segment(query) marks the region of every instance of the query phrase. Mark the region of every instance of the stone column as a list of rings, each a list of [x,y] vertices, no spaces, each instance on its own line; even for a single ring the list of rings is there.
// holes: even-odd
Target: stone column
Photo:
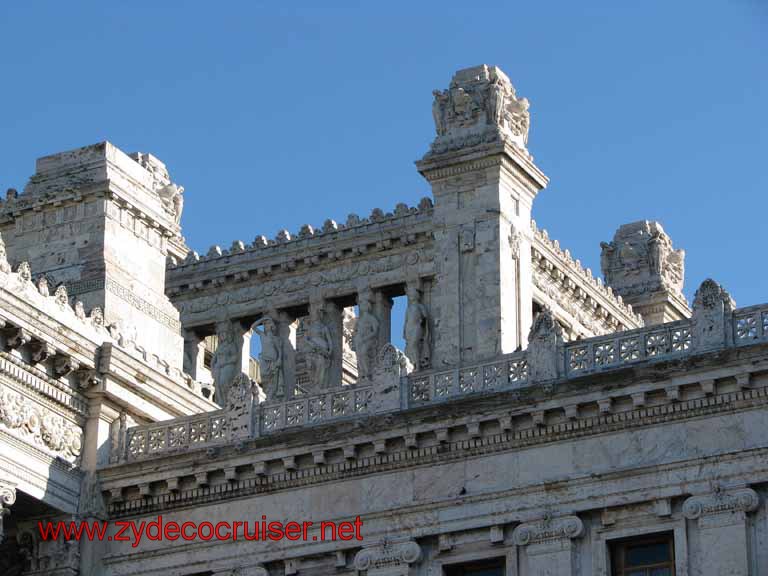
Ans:
[[[10,514],[10,507],[16,502],[16,489],[15,485],[1,481],[0,482],[0,543],[4,542],[5,536],[3,526],[5,516]]]
[[[432,307],[435,320],[434,367],[471,362],[514,351],[518,346],[525,346],[532,316],[531,213],[533,200],[549,180],[535,165],[526,149],[529,118],[527,100],[516,96],[509,79],[497,67],[480,66],[456,72],[449,90],[435,93],[434,115],[438,135],[429,151],[417,164],[420,173],[431,183],[434,197],[435,252],[439,256]]]
[[[358,574],[364,570],[368,576],[408,576],[410,565],[421,561],[422,554],[420,546],[415,541],[405,541],[395,542],[385,541],[385,542],[365,547],[357,553],[354,559],[354,565]]]
[[[520,549],[525,550],[527,562],[527,574],[556,574],[560,576],[566,576],[574,574],[573,570],[574,558],[573,560],[574,547],[573,540],[582,536],[584,531],[583,522],[576,516],[566,516],[552,519],[546,518],[539,521],[521,524],[513,532],[513,541]]]
[[[392,298],[379,291],[374,291],[374,312],[378,318],[380,323],[377,351],[386,344],[391,343],[391,312],[393,305]]]
[[[748,538],[747,513],[754,511],[759,506],[759,497],[754,490],[748,488],[731,491],[720,490],[710,494],[690,497],[683,503],[683,515],[689,520],[696,521],[698,525],[699,543],[698,559],[701,576],[729,574],[750,574],[750,564],[748,550]]]

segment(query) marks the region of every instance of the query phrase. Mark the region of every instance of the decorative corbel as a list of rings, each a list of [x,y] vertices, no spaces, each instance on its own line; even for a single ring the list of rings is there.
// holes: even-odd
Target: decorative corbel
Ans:
[[[100,375],[93,369],[78,369],[75,374],[78,387],[84,390],[98,386],[102,381]]]
[[[32,337],[26,330],[20,327],[13,327],[9,333],[8,337],[6,339],[6,349],[11,350],[17,349],[31,341]]]
[[[54,357],[57,352],[54,346],[48,343],[33,339],[31,349],[31,356],[33,363],[37,364],[43,362],[49,358]]]
[[[54,357],[54,372],[57,378],[68,376],[70,373],[79,369],[79,362],[70,356],[60,353],[56,353]]]

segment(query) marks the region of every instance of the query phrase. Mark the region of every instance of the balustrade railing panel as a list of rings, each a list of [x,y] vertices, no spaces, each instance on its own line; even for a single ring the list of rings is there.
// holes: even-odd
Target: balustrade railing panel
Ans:
[[[628,364],[653,359],[677,356],[688,352],[692,346],[692,329],[689,319],[655,326],[565,343],[565,361],[566,375],[580,375],[607,369],[612,369]]]
[[[562,350],[565,379],[648,361],[681,357],[694,351],[693,328],[691,319],[565,343]],[[530,384],[527,353],[523,351],[478,364],[451,369],[415,372],[401,379],[401,409],[443,402],[462,397],[526,387]],[[369,413],[374,393],[373,386],[352,385],[313,395],[275,403],[264,403],[254,406],[252,436],[273,434],[287,429],[358,417]],[[221,444],[229,441],[229,417],[224,409],[212,412],[128,429],[123,443],[122,460],[133,460],[150,456]],[[728,329],[732,331],[725,346],[743,346],[768,341],[768,304],[734,310]]]
[[[761,305],[740,309],[735,311],[733,317],[733,331],[734,345],[739,346],[749,345],[756,342],[768,340],[768,305]]]
[[[405,381],[405,407],[449,400],[456,397],[478,393],[491,392],[522,387],[526,384],[528,377],[528,369],[525,353],[517,353],[508,357],[481,364],[444,371],[411,374]]]

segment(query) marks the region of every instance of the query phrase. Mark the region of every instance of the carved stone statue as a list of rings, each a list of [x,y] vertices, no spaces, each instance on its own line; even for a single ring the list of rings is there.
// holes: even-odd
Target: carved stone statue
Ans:
[[[218,341],[211,365],[211,371],[213,375],[215,387],[215,399],[222,406],[226,400],[228,388],[233,380],[241,371],[241,357],[242,351],[232,322],[228,321],[218,322],[216,328]]]
[[[409,286],[407,290],[408,303],[405,318],[403,336],[406,343],[405,353],[412,365],[418,369],[428,368],[430,364],[430,346],[431,342],[428,311],[421,301],[421,296],[417,287]]]
[[[285,391],[283,363],[283,352],[282,341],[278,333],[276,323],[269,316],[257,321],[252,330],[259,336],[261,344],[261,352],[259,356],[261,379],[261,385],[270,400],[285,398]]]
[[[357,356],[358,370],[358,376],[360,380],[369,380],[372,375],[374,365],[377,352],[380,322],[377,316],[373,313],[371,301],[366,297],[362,297],[358,303],[359,309],[359,317],[356,324],[356,328],[353,342]]]
[[[672,241],[658,222],[641,221],[621,226],[617,231],[611,243],[601,242],[601,267],[606,283],[624,296],[651,290],[667,289],[677,292],[682,292],[684,277],[684,250],[673,250]]]
[[[446,130],[446,123],[445,119],[446,113],[446,108],[448,97],[446,94],[438,90],[434,90],[433,93],[434,98],[432,111],[437,135],[444,135]]]
[[[507,141],[523,149],[527,144],[530,122],[529,103],[527,99],[518,97],[508,77],[497,67],[484,65],[458,71],[454,76],[448,90],[433,92],[434,97],[432,111],[437,136],[432,145],[431,155],[488,143]]]
[[[161,199],[165,210],[173,216],[175,223],[179,224],[183,207],[183,196],[184,188],[173,183],[170,183],[158,189],[157,192]]]
[[[318,306],[312,306],[310,314],[310,324],[306,338],[307,356],[310,372],[310,387],[317,390],[324,390],[330,386],[329,378],[333,353],[331,333],[325,321],[325,308]]]

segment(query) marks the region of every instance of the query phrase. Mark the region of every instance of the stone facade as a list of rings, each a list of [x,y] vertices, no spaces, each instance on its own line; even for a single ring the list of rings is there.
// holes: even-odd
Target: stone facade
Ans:
[[[602,249],[603,282],[531,220],[532,203],[548,182],[527,149],[531,107],[498,67],[481,66],[458,71],[447,89],[434,92],[435,141],[416,167],[432,186],[432,199],[320,225],[211,249],[203,256],[186,248],[179,225],[184,195],[161,161],[149,154],[126,155],[107,143],[44,158],[22,194],[10,190],[0,215],[0,451],[0,575],[77,574],[318,576],[336,574],[452,576],[477,573],[513,576],[638,574],[630,565],[652,555],[656,575],[768,575],[768,440],[768,304],[737,308],[727,291],[713,280],[703,281],[690,308],[682,294],[684,255],[655,221],[624,224]],[[242,523],[225,539],[120,541],[120,522],[158,522],[313,522],[304,538],[249,541]],[[39,518],[110,521],[107,540],[44,541],[36,529]],[[360,520],[362,539],[324,539],[320,522]],[[392,305],[405,296],[404,352],[393,346]],[[258,379],[248,352],[253,337],[260,339]]]

